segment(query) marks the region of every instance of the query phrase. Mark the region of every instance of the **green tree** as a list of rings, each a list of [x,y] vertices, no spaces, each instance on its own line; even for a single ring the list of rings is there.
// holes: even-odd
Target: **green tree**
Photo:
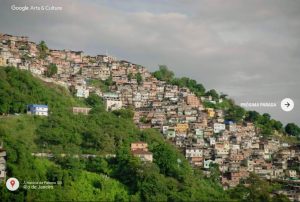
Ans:
[[[174,77],[174,73],[170,70],[168,68],[166,65],[159,65],[159,70],[154,72],[153,75],[155,77],[159,80],[167,81],[168,82],[172,81],[173,77]]]
[[[45,42],[46,41],[41,41],[37,46],[37,48],[39,52],[39,58],[41,59],[45,59],[47,57],[49,49],[48,48]]]
[[[114,83],[112,79],[112,76],[109,77],[109,78],[104,81],[104,84],[107,86],[112,86]]]
[[[277,194],[279,195],[275,195],[272,199],[272,202],[290,202],[290,201],[287,196],[286,196],[282,194]]]
[[[300,135],[300,128],[294,123],[288,123],[285,127],[285,132],[289,135],[299,137]]]
[[[251,122],[255,122],[259,119],[260,115],[258,112],[254,111],[248,111],[246,114],[245,120]]]
[[[167,184],[166,179],[163,175],[159,173],[159,169],[155,165],[147,164],[143,167],[143,172],[139,172],[138,177],[139,181],[139,185],[138,185],[141,195],[142,201],[167,201],[168,199],[167,193],[169,192]]]
[[[119,110],[114,110],[112,113],[120,117],[128,119],[132,119],[134,115],[134,113],[132,109],[121,109]]]
[[[271,195],[270,197],[271,188],[267,181],[265,181],[261,179],[256,175],[252,173],[251,172],[249,178],[245,180],[245,183],[249,185],[247,186],[240,184],[229,192],[231,197],[243,202],[271,202]]]
[[[87,160],[86,166],[87,170],[93,172],[102,173],[108,175],[111,173],[111,170],[108,163],[106,159],[99,157],[95,158],[92,158]]]
[[[228,97],[228,95],[226,94],[221,93],[220,98],[224,99]]]
[[[246,113],[246,112],[242,107],[235,105],[231,107],[227,112],[225,116],[226,119],[229,120],[235,121],[237,122],[241,121],[244,117]]]
[[[140,85],[141,84],[143,80],[142,76],[140,72],[138,72],[135,76],[136,79],[138,84]]]
[[[47,77],[51,77],[56,74],[57,74],[58,69],[56,65],[57,64],[53,64],[51,63],[47,68],[47,72],[46,70],[45,74]]]
[[[283,124],[279,121],[273,119],[272,120],[270,114],[266,113],[265,113],[262,115],[255,111],[249,111],[246,113],[245,120],[246,121],[247,121],[255,123],[257,127],[261,129],[261,133],[266,136],[272,135],[274,132],[274,130],[277,130],[278,132],[282,132],[283,126]]]
[[[204,94],[205,92],[205,88],[202,84],[198,84],[198,82],[195,87],[194,87],[196,95],[199,96]]]
[[[210,169],[210,177],[212,181],[216,183],[220,183],[220,179],[221,173],[219,169],[219,165],[214,163],[211,163],[210,166],[209,171]]]
[[[258,122],[261,124],[268,124],[269,123],[271,118],[270,114],[266,113],[264,113],[261,117],[260,115]]]
[[[152,73],[153,76],[159,80],[165,81],[170,84],[179,86],[180,87],[186,87],[188,88],[199,97],[205,94],[205,89],[203,85],[202,84],[198,84],[195,80],[187,78],[187,77],[178,78],[174,78],[174,74],[171,70],[170,71],[166,65],[160,65],[159,68],[159,70]]]
[[[219,96],[216,90],[214,89],[210,90],[204,94],[207,96],[211,96],[213,100],[218,100],[219,98]]]
[[[130,82],[133,77],[133,74],[131,73],[130,72],[127,76],[127,77]]]
[[[144,116],[142,116],[139,121],[142,123],[146,123],[145,124],[150,122],[150,120],[146,120],[148,119]]]
[[[272,128],[278,131],[282,131],[283,125],[281,122],[273,119],[272,120],[271,118],[270,123],[272,126]]]
[[[205,91],[205,89],[203,85],[202,84],[198,84],[195,80],[187,78],[188,77],[184,77],[180,78],[173,78],[170,83],[174,85],[176,85],[180,87],[186,87],[188,88],[198,96],[204,95]]]
[[[85,99],[86,104],[92,107],[95,107],[103,105],[103,101],[102,101],[101,97],[100,97],[97,95],[93,93],[94,94],[90,94],[88,98]]]

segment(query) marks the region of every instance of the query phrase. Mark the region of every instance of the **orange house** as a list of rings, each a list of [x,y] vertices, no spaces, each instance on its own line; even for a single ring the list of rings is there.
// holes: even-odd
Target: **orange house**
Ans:
[[[175,128],[176,132],[181,133],[186,133],[189,127],[190,126],[186,123],[178,123]]]

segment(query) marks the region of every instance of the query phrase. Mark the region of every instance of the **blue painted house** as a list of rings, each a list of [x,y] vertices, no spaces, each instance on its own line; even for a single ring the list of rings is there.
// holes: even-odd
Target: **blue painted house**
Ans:
[[[48,116],[48,107],[47,105],[31,104],[27,106],[27,114],[37,115],[42,116]]]

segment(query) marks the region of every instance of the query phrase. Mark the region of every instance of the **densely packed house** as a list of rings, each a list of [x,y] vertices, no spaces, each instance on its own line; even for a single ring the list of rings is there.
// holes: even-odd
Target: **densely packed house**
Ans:
[[[259,132],[252,123],[238,124],[224,119],[224,111],[203,107],[203,100],[214,103],[222,102],[222,99],[214,100],[210,97],[198,97],[187,88],[168,84],[164,81],[157,80],[146,68],[123,60],[118,60],[114,57],[105,55],[90,56],[84,55],[82,51],[60,50],[49,50],[48,54],[44,59],[40,59],[38,45],[33,42],[29,41],[27,37],[22,37],[0,34],[0,66],[12,66],[29,71],[47,82],[53,82],[63,86],[75,92],[76,97],[87,98],[90,93],[95,93],[103,98],[107,110],[116,110],[126,107],[132,107],[134,111],[134,121],[140,129],[153,128],[160,130],[163,136],[179,148],[184,154],[186,158],[194,167],[199,167],[209,176],[211,165],[218,165],[221,174],[220,180],[224,188],[234,187],[243,179],[247,178],[251,171],[265,179],[280,179],[291,180],[299,178],[299,160],[300,149],[289,145],[274,138],[265,139],[260,136]],[[133,149],[137,145],[132,145],[132,151],[134,155],[141,157],[145,160],[152,161],[152,154],[145,148],[138,150]],[[106,93],[99,88],[89,84],[91,80],[112,81]],[[50,64],[56,64],[58,73],[48,79],[44,75]],[[73,108],[73,112],[87,114],[90,109]]]

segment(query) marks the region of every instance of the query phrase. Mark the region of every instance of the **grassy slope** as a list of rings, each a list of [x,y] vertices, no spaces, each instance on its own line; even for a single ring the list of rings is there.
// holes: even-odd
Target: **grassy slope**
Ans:
[[[32,77],[29,73],[16,70],[12,68],[0,69],[0,94],[5,96],[0,99],[0,107],[9,102],[6,112],[22,114],[18,116],[1,116],[0,121],[0,141],[2,140],[8,153],[7,159],[8,175],[24,180],[35,181],[63,181],[62,187],[58,186],[53,190],[48,190],[37,192],[33,190],[27,191],[21,188],[17,193],[11,194],[4,187],[0,188],[0,197],[3,201],[42,200],[112,200],[119,199],[128,200],[129,196],[133,200],[146,200],[151,201],[159,199],[165,200],[169,199],[178,200],[223,200],[229,198],[218,185],[194,173],[182,155],[172,145],[165,143],[161,135],[154,130],[139,131],[135,126],[130,117],[125,113],[116,114],[105,112],[101,106],[96,107],[90,116],[75,116],[71,114],[70,108],[75,105],[85,105],[83,101],[75,99],[64,88],[46,84],[39,80]],[[124,157],[111,162],[104,161],[104,166],[97,163],[92,166],[88,166],[87,162],[78,161],[73,159],[56,159],[52,161],[32,157],[31,152],[41,152],[50,150],[51,152],[88,153],[102,154],[107,153],[122,153],[122,147],[126,150]],[[154,163],[147,168],[127,155],[130,143],[139,140],[146,141],[154,154]],[[50,117],[36,117],[24,114],[24,106],[29,103],[49,104],[51,112]],[[182,160],[182,164],[178,166],[177,161],[178,157]],[[22,103],[18,106],[14,106],[14,102]],[[109,178],[103,177],[103,174],[109,175]]]

